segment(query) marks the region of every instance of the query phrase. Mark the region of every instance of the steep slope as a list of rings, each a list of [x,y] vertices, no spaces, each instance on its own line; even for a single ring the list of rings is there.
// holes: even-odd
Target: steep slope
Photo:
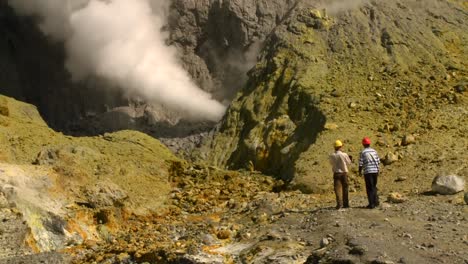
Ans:
[[[466,94],[468,31],[466,5],[459,1],[372,1],[358,8],[350,10],[327,10],[323,2],[315,1],[296,9],[289,19],[275,30],[268,40],[260,61],[250,73],[250,81],[231,106],[214,139],[206,144],[200,155],[218,165],[233,168],[248,168],[272,174],[315,192],[329,189],[329,168],[326,156],[332,151],[332,142],[338,138],[345,141],[347,151],[357,158],[362,136],[370,136],[383,159],[388,152],[399,158],[398,162],[385,168],[385,177],[390,184],[399,176],[410,178],[405,187],[417,189],[421,182],[430,182],[434,175],[440,173],[455,173],[466,175],[466,134],[467,108]],[[404,136],[416,137],[416,144],[401,144]]]
[[[186,237],[188,243],[192,243],[194,250],[202,250],[200,243],[202,232],[225,232],[220,226],[216,231],[213,225],[234,207],[241,209],[257,194],[271,192],[277,182],[263,175],[220,170],[216,168],[189,164],[177,158],[157,140],[136,131],[122,131],[97,137],[71,137],[56,132],[47,126],[34,106],[4,96],[0,96],[0,213],[2,224],[0,228],[0,263],[91,263],[108,261],[130,263],[159,259],[164,262],[179,254],[181,243],[173,243],[185,233],[196,232],[193,237]],[[158,256],[167,252],[168,256]]]
[[[0,243],[1,258],[28,255],[35,253],[56,250],[90,239],[98,240],[100,236],[96,224],[111,222],[116,226],[129,214],[143,215],[160,210],[168,205],[168,196],[171,189],[169,180],[174,162],[181,162],[157,140],[138,132],[123,131],[98,137],[73,138],[54,131],[47,126],[34,106],[0,95],[0,143],[2,147],[0,151],[0,183],[1,213],[5,215],[4,222],[8,222],[17,233],[11,235],[7,224],[3,231],[22,247],[13,252],[4,251],[3,244]],[[38,255],[37,261],[45,258]]]

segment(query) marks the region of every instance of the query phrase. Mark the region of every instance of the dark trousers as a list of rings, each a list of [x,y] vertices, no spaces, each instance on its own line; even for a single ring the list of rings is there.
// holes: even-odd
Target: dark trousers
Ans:
[[[379,200],[377,191],[377,187],[378,173],[371,173],[367,174],[364,174],[365,181],[366,185],[366,190],[369,204],[368,207],[374,208],[374,207],[379,205]]]
[[[347,173],[334,173],[334,189],[336,197],[337,208],[345,207],[349,207],[348,188],[349,190],[348,178]]]

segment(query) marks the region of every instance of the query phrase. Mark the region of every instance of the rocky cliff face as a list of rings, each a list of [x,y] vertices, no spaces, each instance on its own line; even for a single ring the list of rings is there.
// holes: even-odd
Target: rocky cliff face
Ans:
[[[328,174],[327,154],[332,151],[332,142],[337,139],[345,140],[348,149],[356,158],[360,147],[360,138],[371,135],[382,155],[395,153],[410,160],[414,159],[414,150],[401,145],[401,140],[406,134],[415,135],[427,144],[438,146],[454,145],[454,152],[459,151],[457,142],[467,142],[458,135],[465,132],[466,108],[467,39],[466,8],[461,2],[447,1],[407,1],[372,1],[358,8],[327,13],[322,2],[317,1],[301,5],[268,37],[259,62],[251,72],[249,82],[232,104],[214,139],[207,144],[208,151],[202,151],[202,156],[221,166],[259,170],[289,180],[305,179],[317,192]],[[430,148],[420,146],[418,156],[432,156]],[[460,170],[447,164],[446,169]],[[441,137],[441,133],[453,136]]]
[[[169,26],[171,34],[171,43],[177,44],[184,52],[183,59],[187,68],[201,86],[213,92],[218,99],[231,101],[236,93],[245,83],[247,79],[246,73],[256,62],[256,57],[266,38],[276,26],[282,22],[296,5],[298,1],[292,0],[283,0],[267,1],[263,0],[247,1],[187,1],[175,0],[171,10]]]

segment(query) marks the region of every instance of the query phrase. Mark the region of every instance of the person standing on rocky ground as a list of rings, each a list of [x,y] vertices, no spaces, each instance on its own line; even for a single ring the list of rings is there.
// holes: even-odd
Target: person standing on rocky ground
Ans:
[[[335,152],[328,157],[332,166],[334,183],[334,189],[336,197],[336,208],[339,209],[343,207],[345,208],[349,208],[348,187],[349,187],[348,180],[348,167],[351,163],[351,157],[346,153],[342,152],[343,144],[340,140],[336,140],[334,144]]]
[[[364,137],[362,143],[364,150],[360,153],[359,164],[359,175],[364,174],[367,195],[369,204],[368,204],[367,208],[372,209],[379,205],[379,200],[377,190],[377,183],[380,169],[379,168],[380,160],[376,150],[370,147],[371,141],[368,137]]]

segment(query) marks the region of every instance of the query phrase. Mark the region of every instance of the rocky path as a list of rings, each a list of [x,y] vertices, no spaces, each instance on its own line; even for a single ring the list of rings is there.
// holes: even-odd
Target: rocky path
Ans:
[[[462,194],[451,196],[429,196],[421,194],[411,196],[407,202],[399,204],[383,202],[379,208],[371,210],[364,208],[367,199],[361,194],[355,194],[352,198],[352,208],[336,210],[332,201],[325,197],[328,202],[317,202],[310,196],[296,193],[288,194],[283,193],[279,194],[268,193],[257,197],[240,213],[227,215],[217,224],[232,232],[227,241],[213,236],[208,243],[210,249],[202,254],[192,254],[187,257],[196,263],[247,263],[251,264],[276,263],[298,264],[307,263],[447,263],[468,264],[468,209],[463,202]],[[224,259],[219,256],[229,256],[229,262]]]
[[[384,203],[378,210],[371,210],[363,208],[354,208],[343,211],[330,210],[318,213],[317,218],[319,228],[317,230],[326,240],[327,250],[315,251],[316,259],[342,260],[347,263],[468,263],[468,211],[465,205],[455,205],[443,202],[441,198],[416,197],[412,201],[399,205]]]
[[[264,226],[251,226],[249,232],[262,239],[253,242],[255,246],[246,250],[240,258],[245,260],[248,255],[261,249],[262,254],[255,254],[254,260],[245,263],[455,263],[464,264],[468,263],[468,208],[462,203],[455,203],[454,197],[424,196],[413,196],[408,202],[401,204],[384,203],[377,209],[366,209],[364,197],[357,197],[357,206],[347,209],[335,210],[331,205],[310,210],[283,213],[279,213],[279,218]],[[287,253],[273,250],[280,241],[283,248],[288,248]],[[302,260],[307,257],[307,261]]]

